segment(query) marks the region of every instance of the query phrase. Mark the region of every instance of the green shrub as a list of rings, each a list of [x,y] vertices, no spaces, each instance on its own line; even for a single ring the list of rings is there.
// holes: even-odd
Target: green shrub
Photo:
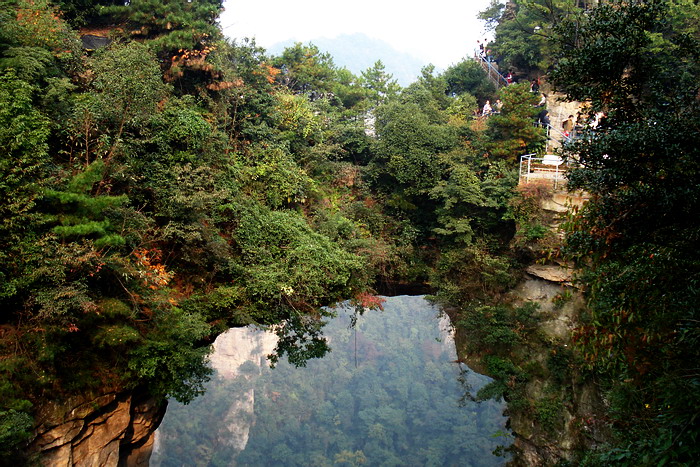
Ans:
[[[555,383],[559,385],[562,385],[570,378],[572,370],[574,355],[572,350],[567,347],[559,346],[551,350],[547,359],[547,367]]]
[[[553,432],[561,423],[563,419],[562,417],[562,413],[564,409],[562,401],[558,398],[552,397],[553,398],[541,399],[535,402],[535,416],[538,422],[548,431]]]
[[[566,289],[552,298],[552,302],[555,308],[556,309],[560,309],[567,303],[571,301],[573,297],[573,293],[570,289]]]
[[[25,442],[29,440],[32,435],[34,425],[34,421],[30,415],[24,412],[19,412],[11,409],[7,411],[0,411],[0,456],[4,457],[9,456],[13,453]]]
[[[464,309],[460,314],[460,320],[456,323],[468,335],[468,345],[474,352],[482,352],[486,351],[500,355],[504,355],[516,344],[526,342],[536,330],[538,319],[536,313],[538,305],[532,301],[522,306],[516,307],[506,304],[477,306]]]

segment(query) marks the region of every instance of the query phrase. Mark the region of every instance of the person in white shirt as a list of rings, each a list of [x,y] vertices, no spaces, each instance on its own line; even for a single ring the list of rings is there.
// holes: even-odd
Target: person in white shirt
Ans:
[[[493,111],[492,106],[491,108],[490,102],[491,101],[487,100],[484,105],[482,111],[482,116],[489,116]]]

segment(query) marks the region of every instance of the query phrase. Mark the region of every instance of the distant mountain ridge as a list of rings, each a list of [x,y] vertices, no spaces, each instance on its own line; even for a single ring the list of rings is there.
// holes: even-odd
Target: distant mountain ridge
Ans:
[[[302,42],[315,44],[321,51],[331,53],[336,66],[347,68],[356,75],[374,65],[377,60],[381,60],[387,72],[393,75],[399,84],[404,87],[415,81],[420,74],[421,68],[428,64],[409,53],[398,51],[387,43],[379,39],[372,38],[362,33],[353,34],[342,34],[335,38],[322,37]],[[267,49],[269,53],[275,55],[279,54],[287,47],[299,41],[291,39],[275,44]]]

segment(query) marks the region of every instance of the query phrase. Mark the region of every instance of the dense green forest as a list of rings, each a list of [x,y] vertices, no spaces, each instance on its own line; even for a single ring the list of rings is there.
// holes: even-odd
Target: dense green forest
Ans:
[[[545,77],[569,98],[585,103],[587,112],[603,116],[599,129],[565,147],[564,154],[580,166],[569,174],[569,189],[584,189],[593,196],[590,202],[570,220],[564,253],[579,265],[578,283],[585,292],[589,308],[574,333],[581,359],[576,369],[595,379],[607,401],[605,423],[613,429],[613,439],[586,460],[591,465],[696,465],[700,435],[700,330],[697,310],[700,273],[698,200],[699,184],[700,92],[697,78],[700,71],[700,7],[696,0],[575,2],[536,1],[495,2],[481,15],[494,26],[493,53],[500,64]]]
[[[188,405],[171,405],[159,432],[159,453],[151,459],[154,466],[198,465],[313,466],[338,465],[493,466],[502,464],[505,460],[490,454],[499,444],[508,445],[509,438],[495,435],[504,431],[505,418],[500,403],[477,403],[464,396],[484,385],[485,378],[457,365],[454,344],[439,328],[438,311],[422,298],[402,296],[387,299],[381,311],[368,312],[352,327],[353,310],[343,308],[324,330],[331,343],[332,351],[323,359],[310,361],[305,369],[281,363],[273,369],[263,367],[262,373],[251,360],[242,364],[235,379],[215,378],[207,385],[207,394]],[[227,423],[240,423],[241,412],[234,417],[224,416],[250,388],[255,390],[255,412],[250,414],[250,436],[243,452],[221,442]]]
[[[0,267],[2,321],[0,375],[2,433],[0,448],[8,455],[30,438],[36,407],[71,394],[140,387],[157,396],[189,401],[200,392],[209,372],[204,364],[212,337],[231,326],[280,323],[277,354],[299,365],[328,349],[321,332],[322,306],[349,299],[359,307],[373,305],[372,291],[384,284],[428,281],[435,261],[446,261],[445,270],[488,259],[514,229],[503,217],[515,181],[513,161],[527,146],[540,144],[544,136],[533,133],[528,141],[512,136],[511,153],[490,157],[489,152],[531,110],[528,91],[515,86],[503,94],[504,115],[475,130],[470,119],[478,100],[496,96],[474,63],[464,62],[437,76],[429,66],[417,82],[401,90],[379,62],[358,77],[334,65],[332,58],[311,45],[298,44],[271,58],[251,41],[227,42],[216,25],[219,2],[164,3],[138,0],[124,7],[94,2],[3,1],[0,35],[0,122],[2,213]],[[108,35],[111,44],[95,51],[82,48],[79,28]]]
[[[483,341],[503,385],[494,395],[504,395],[527,372],[508,363],[508,350],[537,329],[528,311],[503,303],[503,294],[517,282],[519,265],[534,259],[532,249],[518,247],[548,235],[534,212],[535,192],[516,188],[518,155],[544,150],[545,132],[532,126],[538,99],[524,82],[495,90],[473,60],[461,61],[440,74],[428,65],[413,84],[401,89],[379,62],[356,77],[312,44],[297,44],[271,57],[252,41],[226,41],[217,25],[220,1],[171,2],[136,0],[125,6],[105,0],[3,0],[0,4],[0,332],[0,456],[20,455],[32,432],[38,406],[67,396],[140,387],[157,397],[189,401],[201,391],[209,373],[205,364],[209,342],[230,326],[280,324],[277,355],[299,365],[328,351],[322,330],[324,306],[348,299],[359,310],[377,304],[373,294],[396,284],[432,284],[437,301],[458,308],[460,322],[491,324]],[[698,182],[700,7],[693,0],[584,2],[568,0],[513,0],[504,5],[496,0],[481,16],[496,29],[491,49],[502,69],[513,68],[517,76],[547,78],[549,84],[603,116],[598,129],[563,149],[581,168],[570,173],[570,186],[588,191],[593,199],[570,220],[565,249],[545,251],[541,257],[563,254],[577,260],[589,310],[577,332],[577,370],[597,380],[609,403],[605,420],[615,434],[591,462],[639,464],[687,464],[698,457],[699,409],[698,344]],[[486,119],[471,118],[485,100],[502,100],[503,112]],[[110,44],[96,50],[83,48],[81,33],[107,34]]]

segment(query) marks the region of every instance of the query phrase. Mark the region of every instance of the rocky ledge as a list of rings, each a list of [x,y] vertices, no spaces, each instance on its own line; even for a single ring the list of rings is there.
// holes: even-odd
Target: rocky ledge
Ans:
[[[155,431],[164,416],[166,403],[159,404],[153,399],[137,392],[115,392],[93,397],[72,398],[66,402],[59,404],[47,404],[39,410],[36,418],[42,422],[35,430],[36,436],[29,446],[29,452],[38,456],[43,466],[89,466],[93,467],[112,466],[147,466],[150,458]]]

